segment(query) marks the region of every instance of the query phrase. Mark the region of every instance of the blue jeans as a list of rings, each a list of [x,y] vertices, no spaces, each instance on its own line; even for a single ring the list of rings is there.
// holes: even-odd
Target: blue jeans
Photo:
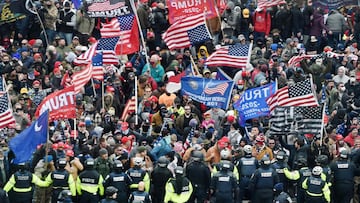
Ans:
[[[72,43],[72,41],[73,33],[69,33],[59,32],[59,34],[58,32],[59,36],[64,38],[66,42],[66,45],[68,45]]]

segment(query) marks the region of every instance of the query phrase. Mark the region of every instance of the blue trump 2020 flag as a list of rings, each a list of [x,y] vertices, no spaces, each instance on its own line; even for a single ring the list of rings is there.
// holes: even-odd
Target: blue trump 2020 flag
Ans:
[[[232,90],[234,85],[233,81],[225,80],[218,80],[210,79],[195,77],[183,77],[181,80],[181,86],[182,94],[186,94],[192,99],[202,103],[209,107],[214,107],[218,108],[227,109],[230,99]]]
[[[239,100],[234,103],[234,107],[239,113],[239,122],[241,126],[245,126],[245,121],[252,118],[256,118],[262,116],[268,115],[270,111],[267,102],[266,103],[267,98],[274,94],[276,90],[276,83],[274,82],[257,88],[248,89],[244,92]]]
[[[24,163],[25,162],[29,161],[33,153],[36,149],[39,144],[45,143],[47,142],[48,126],[48,119],[49,115],[48,111],[43,112],[36,121],[32,123],[32,125],[24,130],[19,134],[12,139],[9,144],[10,148],[14,153],[15,155],[14,164]]]

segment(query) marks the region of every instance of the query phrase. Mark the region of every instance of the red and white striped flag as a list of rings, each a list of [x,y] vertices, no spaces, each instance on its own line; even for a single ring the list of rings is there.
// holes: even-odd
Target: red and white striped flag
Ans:
[[[0,98],[0,129],[7,127],[8,127],[11,125],[15,124],[15,122],[16,122],[9,102],[8,93],[5,92]]]
[[[87,51],[79,56],[73,61],[74,65],[81,66],[85,66],[92,62],[91,61],[93,57],[95,54],[97,46],[97,42],[91,46]]]
[[[163,38],[170,50],[185,48],[189,47],[193,44],[197,44],[205,41],[212,38],[211,37],[210,33],[206,25],[205,17],[203,13],[201,13],[196,15],[187,17],[174,23],[174,24],[169,27],[167,31],[163,34]]]
[[[252,47],[252,44],[248,44],[244,45],[237,44],[235,45],[234,45],[222,47],[217,50],[207,58],[206,62],[205,62],[207,66],[224,66],[238,68],[246,68],[247,63],[248,63]]]
[[[135,96],[132,96],[131,99],[128,100],[123,111],[122,115],[120,120],[125,121],[127,120],[130,115],[136,111],[136,101]]]
[[[103,57],[102,53],[98,53],[93,57],[92,62],[92,78],[93,78],[97,80],[104,80],[104,74],[103,61]]]
[[[107,50],[102,50],[103,60],[103,64],[107,65],[108,64],[118,65],[119,63],[119,59],[116,54],[115,51]]]
[[[298,56],[293,56],[288,62],[288,66],[290,67],[294,67],[303,60],[310,59],[314,57],[315,56],[317,55],[300,55]]]
[[[305,79],[304,81],[298,82],[294,84],[286,86],[276,91],[276,93],[268,98],[266,102],[268,103],[270,111],[272,111],[278,106],[317,106],[319,105],[315,96],[315,95],[312,90],[312,84],[310,79]]]
[[[76,94],[80,93],[80,91],[88,82],[91,78],[93,73],[92,72],[92,64],[90,63],[88,64],[87,64],[85,68],[80,71],[73,74],[72,79],[72,83],[75,87],[75,92]]]
[[[282,4],[286,4],[286,1],[284,0],[258,0],[257,4],[257,8],[266,8],[279,5]]]

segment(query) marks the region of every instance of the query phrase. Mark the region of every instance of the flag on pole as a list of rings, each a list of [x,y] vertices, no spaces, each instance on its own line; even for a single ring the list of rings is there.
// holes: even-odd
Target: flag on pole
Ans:
[[[92,65],[90,62],[85,68],[80,71],[73,74],[72,78],[72,82],[75,88],[75,92],[76,94],[80,93],[80,91],[88,82],[91,79],[92,75]]]
[[[190,45],[198,44],[203,42],[209,39],[211,39],[211,35],[206,25],[205,17],[203,13],[201,13],[196,15],[187,17],[174,23],[174,24],[169,27],[167,31],[163,34],[163,38],[170,50],[185,48],[190,47]]]
[[[122,115],[120,120],[125,121],[126,121],[131,114],[135,112],[136,104],[136,100],[135,96],[132,96],[131,99],[128,100],[123,111]]]
[[[116,54],[115,51],[109,50],[103,50],[102,52],[101,50],[103,60],[103,64],[106,65],[112,64],[114,65],[118,65],[119,63],[119,59]]]
[[[250,56],[252,47],[252,44],[240,45],[242,44],[238,44],[234,45],[226,46],[220,48],[217,50],[207,58],[206,62],[205,62],[207,66],[224,66],[238,68],[246,68],[246,66],[249,61]]]
[[[97,80],[104,80],[104,76],[103,63],[103,54],[101,53],[99,53],[95,55],[92,60],[92,67],[93,71],[92,72],[92,78],[96,79]]]
[[[295,107],[295,118],[297,122],[298,127],[298,131],[304,134],[313,134],[315,135],[320,134],[321,130],[322,122],[323,115],[322,117],[322,110],[321,106],[313,107],[305,106],[307,107]]]
[[[91,62],[92,58],[95,54],[97,46],[97,42],[91,46],[87,51],[76,58],[75,59],[73,62],[75,65],[80,66],[85,66]]]
[[[318,103],[314,93],[313,94],[312,88],[312,84],[310,79],[306,79],[303,81],[301,81],[291,85],[286,86],[280,89],[273,95],[267,99],[267,102],[269,106],[270,111],[271,111],[277,106],[318,106]]]
[[[192,140],[195,134],[195,128],[191,128],[189,133],[186,139],[184,144],[183,145],[183,149],[185,150],[192,146]]]
[[[282,4],[286,4],[286,1],[284,0],[258,0],[257,3],[257,8],[262,8],[264,9],[269,7],[276,6]]]
[[[220,68],[217,68],[217,72],[216,77],[217,80],[234,80]]]
[[[45,112],[41,114],[39,118],[34,122],[33,122],[31,126],[22,131],[21,133],[17,135],[12,139],[10,141],[9,145],[11,150],[14,152],[15,156],[14,163],[17,164],[26,162],[30,160],[32,155],[35,151],[38,145],[42,144],[47,142],[48,128],[48,119],[49,111],[45,111]]]
[[[269,120],[270,126],[270,130],[271,134],[284,134],[291,131],[290,130],[291,124],[288,120],[290,116],[290,107],[276,107],[271,113],[270,122]]]
[[[16,121],[15,120],[12,111],[12,109],[9,102],[8,93],[4,93],[3,96],[0,97],[0,129],[7,127],[11,125],[15,124]]]
[[[112,49],[108,49],[98,48],[98,50],[114,50],[116,54],[122,55],[125,54],[130,54],[135,52],[139,50],[139,36],[137,23],[136,18],[134,14],[127,14],[129,15],[124,15],[114,18],[107,24],[103,24],[103,26],[100,30],[101,35],[103,39],[109,38],[113,40],[107,40],[107,43],[113,44]]]

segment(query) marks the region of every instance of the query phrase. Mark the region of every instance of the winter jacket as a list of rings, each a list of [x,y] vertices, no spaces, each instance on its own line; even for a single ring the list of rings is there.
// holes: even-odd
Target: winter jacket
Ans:
[[[321,13],[317,12],[314,12],[313,16],[312,25],[310,32],[311,37],[312,36],[316,36],[318,37],[322,35],[322,30],[330,31],[329,30],[325,25],[324,22],[324,17]]]
[[[326,21],[326,25],[329,29],[330,30],[335,33],[342,33],[346,27],[345,17],[336,10],[332,10],[329,14],[327,19]]]
[[[265,35],[269,35],[271,26],[271,18],[269,13],[263,10],[261,11],[255,11],[253,17],[254,27],[254,31],[256,32],[265,33]]]

